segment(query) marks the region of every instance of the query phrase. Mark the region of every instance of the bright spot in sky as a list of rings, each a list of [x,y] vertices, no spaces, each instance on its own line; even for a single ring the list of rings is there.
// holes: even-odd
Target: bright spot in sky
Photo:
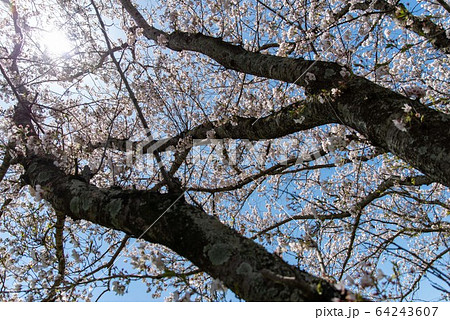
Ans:
[[[46,31],[42,32],[41,37],[41,44],[43,45],[44,49],[49,55],[56,56],[61,56],[67,53],[73,49],[73,44],[62,31],[56,30],[54,29],[50,31]]]

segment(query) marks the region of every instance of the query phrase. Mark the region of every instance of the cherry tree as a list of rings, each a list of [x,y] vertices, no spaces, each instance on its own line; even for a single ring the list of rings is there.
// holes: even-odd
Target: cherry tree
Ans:
[[[210,1],[170,0],[160,2],[123,0],[33,1],[3,0],[0,5],[1,136],[0,197],[0,296],[2,300],[49,301],[99,300],[107,290],[122,295],[131,292],[130,284],[137,280],[148,286],[148,299],[162,297],[170,301],[223,301],[235,296],[246,301],[306,301],[421,300],[421,287],[429,285],[430,299],[448,299],[450,290],[449,265],[450,110],[449,103],[450,6],[442,0],[409,2],[387,0],[317,1],[229,0]]]

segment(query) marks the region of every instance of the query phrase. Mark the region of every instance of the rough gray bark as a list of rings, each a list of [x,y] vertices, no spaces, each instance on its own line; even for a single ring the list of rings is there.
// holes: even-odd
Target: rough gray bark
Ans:
[[[241,72],[304,86],[313,98],[325,93],[329,94],[334,87],[342,92],[335,108],[327,102],[323,103],[320,113],[329,114],[331,110],[336,112],[336,119],[331,118],[329,122],[337,122],[353,128],[368,138],[373,144],[393,153],[438,182],[450,187],[450,115],[428,108],[422,104],[378,85],[364,78],[352,74],[344,67],[332,62],[314,61],[273,56],[248,51],[219,39],[196,33],[175,32],[168,34],[149,25],[129,0],[121,0],[122,4],[138,25],[148,39],[163,43],[169,48],[176,51],[187,50],[205,54],[226,68]],[[403,109],[406,103],[412,107],[415,113],[406,124],[406,132],[402,131],[394,124],[394,120],[399,121],[407,118]],[[308,72],[315,75],[316,81],[306,81],[304,75]]]
[[[178,32],[167,34],[148,25],[129,0],[120,0],[149,39],[164,43],[173,50],[189,50],[203,53],[229,69],[296,84],[304,86],[313,99],[309,102],[298,103],[260,120],[239,118],[237,127],[227,123],[215,128],[218,137],[227,138],[267,139],[281,137],[291,133],[328,123],[340,123],[351,127],[364,135],[374,144],[394,153],[438,182],[450,186],[450,116],[426,107],[419,103],[354,75],[341,75],[344,68],[334,63],[277,57],[250,52],[221,40],[203,35]],[[221,281],[243,299],[250,301],[329,301],[335,298],[345,300],[346,293],[337,290],[326,281],[294,268],[252,241],[245,238],[199,208],[187,203],[181,193],[162,193],[148,191],[100,189],[78,178],[65,174],[54,165],[52,160],[42,155],[28,154],[19,160],[25,169],[24,182],[34,187],[40,185],[44,192],[43,196],[57,212],[63,213],[74,219],[83,219],[102,226],[122,231],[134,237],[141,237],[150,242],[164,245],[190,260],[202,270]],[[13,119],[17,125],[26,126],[33,132],[29,109],[33,103],[19,100]],[[419,116],[413,115],[406,124],[406,131],[399,130],[392,121],[404,118],[403,104],[410,104]],[[319,95],[328,94],[332,88],[338,88],[342,92],[329,103],[320,103]],[[197,138],[206,138],[206,132],[212,128],[204,125],[187,134]],[[303,76],[307,72],[314,73],[316,80],[308,83]]]
[[[162,244],[190,260],[202,270],[221,281],[241,298],[248,301],[330,301],[334,299],[344,300],[347,293],[338,290],[326,281],[290,266],[277,256],[223,224],[216,218],[205,213],[202,209],[186,203],[184,195],[175,193],[161,194],[157,192],[132,190],[100,189],[75,177],[66,175],[53,164],[52,160],[36,156],[21,159],[25,169],[24,179],[26,183],[34,187],[39,184],[43,190],[45,198],[57,212],[62,212],[73,219],[84,219],[96,224],[124,232],[133,237],[139,237],[152,243]]]
[[[25,154],[18,156],[15,162],[21,164],[25,170],[21,180],[36,189],[38,184],[43,191],[41,195],[53,208],[60,217],[68,216],[75,220],[83,219],[98,225],[124,232],[131,236],[166,246],[194,263],[203,271],[220,280],[240,297],[248,301],[330,301],[334,299],[345,300],[348,293],[344,290],[338,290],[325,280],[311,275],[293,267],[251,240],[247,239],[215,218],[205,213],[202,209],[189,204],[185,201],[183,193],[171,191],[165,194],[149,191],[110,189],[99,189],[81,176],[72,176],[63,172],[54,164],[54,160],[40,151],[27,149]],[[5,70],[1,67],[1,72],[18,99],[12,119],[16,126],[26,129],[22,143],[26,144],[28,138],[39,139],[33,124],[32,107],[34,102],[26,100],[31,96],[26,88],[12,83]],[[313,127],[324,121],[321,117],[314,117],[303,126]],[[10,71],[20,79],[20,70],[15,65]],[[251,133],[247,120],[247,125],[243,127],[245,132]],[[231,129],[223,128],[229,133]]]
[[[342,97],[345,102],[338,105],[339,118],[342,124],[348,125],[367,137],[373,144],[391,152],[404,160],[409,164],[443,185],[450,186],[450,116],[427,107],[418,102],[408,99],[401,95],[379,86],[365,79],[358,78],[349,83]],[[414,114],[409,114],[410,119],[402,109],[406,103],[411,106]],[[401,120],[405,122],[405,132],[395,126],[394,120]]]

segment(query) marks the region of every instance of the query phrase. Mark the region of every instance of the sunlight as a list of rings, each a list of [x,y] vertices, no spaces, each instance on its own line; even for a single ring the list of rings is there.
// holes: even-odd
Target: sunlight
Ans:
[[[46,53],[52,56],[61,56],[67,53],[73,49],[73,44],[67,37],[64,32],[59,30],[53,29],[49,31],[42,32],[40,41],[43,46]]]

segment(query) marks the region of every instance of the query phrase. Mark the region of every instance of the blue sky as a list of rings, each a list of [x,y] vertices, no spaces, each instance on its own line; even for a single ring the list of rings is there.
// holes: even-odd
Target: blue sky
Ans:
[[[128,288],[128,292],[122,296],[117,295],[112,291],[107,292],[101,296],[100,301],[163,301],[163,298],[155,299],[151,298],[151,293],[147,293],[147,286],[139,281],[133,281]],[[435,292],[426,281],[421,285],[420,292],[420,296],[429,301]],[[256,204],[262,211],[265,204],[265,201],[252,196],[242,210],[250,210],[249,203]],[[115,265],[127,268],[126,264],[122,263],[123,258],[119,258]],[[383,268],[387,275],[390,271],[391,266],[387,263]],[[274,205],[274,214],[283,214],[282,210],[278,209]],[[100,294],[101,290],[100,288],[95,290],[94,299]],[[417,3],[414,1],[409,1],[409,8],[414,7]],[[279,199],[279,204],[284,206],[286,203],[284,198]],[[287,260],[292,263],[296,263],[293,257],[287,257]],[[230,300],[237,300],[233,298],[233,294],[230,293],[228,296]],[[113,32],[112,37],[120,35]],[[166,293],[170,293],[172,290],[170,287]],[[0,104],[3,108],[3,102],[0,101]],[[146,3],[146,1],[141,1],[142,3]],[[129,242],[133,244],[133,241]]]

